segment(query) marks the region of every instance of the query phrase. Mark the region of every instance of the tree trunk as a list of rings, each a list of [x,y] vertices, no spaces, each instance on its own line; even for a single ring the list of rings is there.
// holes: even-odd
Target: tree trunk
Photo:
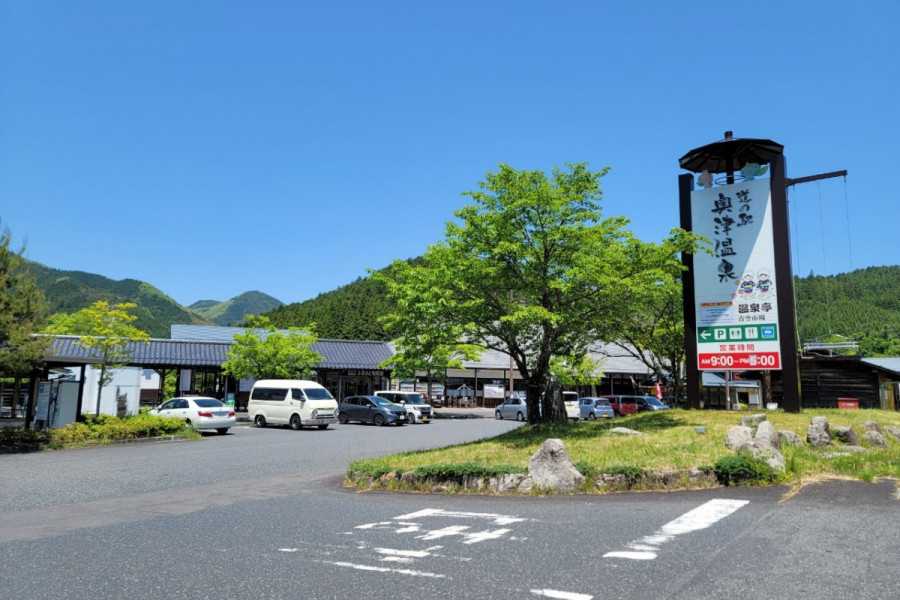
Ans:
[[[101,369],[100,376],[97,383],[98,387],[97,396],[95,416],[99,418],[101,403],[101,399],[103,384],[105,377],[106,370],[106,366],[102,364]]]

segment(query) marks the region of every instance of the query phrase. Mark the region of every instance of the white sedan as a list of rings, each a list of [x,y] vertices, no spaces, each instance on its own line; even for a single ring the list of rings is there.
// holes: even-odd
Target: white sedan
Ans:
[[[513,418],[519,421],[525,421],[527,418],[527,407],[525,399],[520,397],[511,397],[495,408],[495,419]]]
[[[180,397],[171,399],[155,409],[151,410],[150,414],[166,417],[179,418],[183,419],[188,426],[193,426],[194,430],[214,429],[220,434],[226,434],[229,428],[233,427],[237,421],[234,409],[213,398],[196,396],[198,397]]]

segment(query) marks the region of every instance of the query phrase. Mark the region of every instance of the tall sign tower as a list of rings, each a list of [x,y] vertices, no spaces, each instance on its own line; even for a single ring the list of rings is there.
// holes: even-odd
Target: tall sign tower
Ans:
[[[691,408],[700,408],[701,371],[781,371],[783,387],[781,402],[787,412],[800,412],[800,388],[796,323],[791,265],[785,167],[782,145],[763,139],[736,139],[727,131],[724,139],[690,151],[679,160],[681,168],[700,175],[684,174],[679,177],[681,227],[711,240],[713,256],[701,253],[681,257],[686,270],[683,280],[687,396]]]

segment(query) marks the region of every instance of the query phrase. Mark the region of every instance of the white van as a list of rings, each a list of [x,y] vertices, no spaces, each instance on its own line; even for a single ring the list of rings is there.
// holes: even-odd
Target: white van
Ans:
[[[290,425],[295,431],[305,426],[316,426],[320,429],[326,429],[329,425],[337,422],[338,404],[328,390],[318,383],[305,380],[260,380],[254,383],[248,403],[249,418],[259,427],[264,427],[268,424]]]
[[[432,408],[425,400],[421,393],[409,391],[387,390],[373,392],[375,396],[382,397],[405,408],[407,412],[407,420],[409,424],[418,423],[430,423],[434,417]]]

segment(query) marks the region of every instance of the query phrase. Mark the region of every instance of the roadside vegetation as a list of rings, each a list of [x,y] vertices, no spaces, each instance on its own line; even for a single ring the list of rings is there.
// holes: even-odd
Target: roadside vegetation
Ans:
[[[347,480],[349,485],[365,485],[362,481],[394,473],[390,480],[399,482],[403,473],[411,472],[430,477],[430,481],[460,481],[467,475],[491,477],[501,473],[525,473],[531,457],[548,438],[562,439],[574,464],[586,477],[585,491],[597,491],[592,481],[601,474],[624,475],[633,481],[643,473],[704,471],[715,475],[718,482],[732,485],[777,483],[793,485],[824,477],[847,477],[867,481],[882,477],[900,478],[900,441],[889,436],[887,448],[868,448],[865,453],[843,453],[837,441],[832,448],[816,449],[807,446],[782,446],[787,468],[783,474],[772,472],[765,463],[733,452],[724,446],[726,433],[747,412],[693,411],[675,409],[601,421],[526,426],[487,440],[440,449],[414,452],[352,462],[348,465]],[[800,415],[771,410],[767,416],[777,430],[792,430],[804,439],[812,416],[826,416],[831,426],[852,426],[860,433],[866,421],[875,420],[883,426],[900,427],[900,413],[892,411],[818,409],[801,411]],[[626,427],[647,434],[642,436],[615,435],[609,432],[613,427]],[[691,487],[685,478],[678,487]],[[386,487],[402,489],[402,485],[392,484]],[[700,434],[697,427],[706,429]]]
[[[122,418],[104,415],[97,417],[83,414],[83,419],[61,428],[41,430],[27,430],[23,427],[0,427],[0,452],[24,452],[68,447],[106,445],[124,440],[147,439],[171,436],[183,436],[187,438],[199,438],[200,434],[186,427],[182,419],[161,417],[144,413]]]

